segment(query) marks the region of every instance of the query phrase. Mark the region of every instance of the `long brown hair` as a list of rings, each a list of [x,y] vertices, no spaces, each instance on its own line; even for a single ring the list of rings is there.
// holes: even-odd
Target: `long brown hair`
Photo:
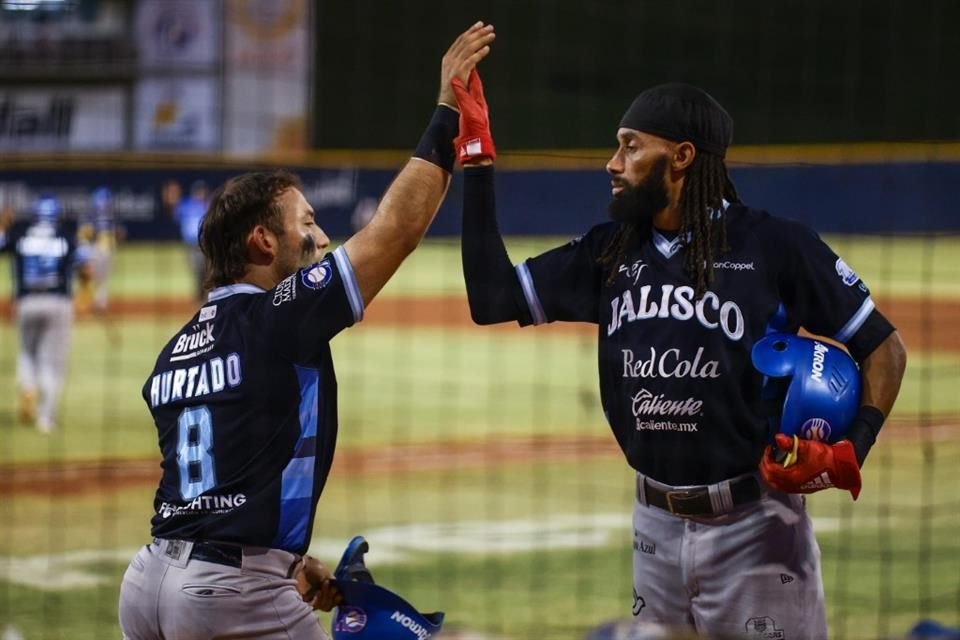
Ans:
[[[687,250],[685,257],[685,271],[695,283],[695,299],[701,298],[713,282],[713,267],[715,254],[727,251],[726,217],[715,213],[722,210],[724,199],[732,203],[740,201],[735,187],[729,177],[724,160],[719,156],[709,153],[697,153],[688,171],[679,199],[680,219],[679,239]],[[609,269],[606,285],[612,285],[626,253],[650,234],[649,229],[639,229],[634,224],[622,223],[597,261]]]
[[[300,188],[300,182],[296,176],[285,171],[277,171],[248,173],[232,178],[214,194],[201,224],[199,234],[199,244],[206,260],[205,287],[212,288],[233,284],[246,273],[248,263],[247,236],[257,225],[263,225],[277,235],[283,234],[282,213],[277,200],[288,188]]]

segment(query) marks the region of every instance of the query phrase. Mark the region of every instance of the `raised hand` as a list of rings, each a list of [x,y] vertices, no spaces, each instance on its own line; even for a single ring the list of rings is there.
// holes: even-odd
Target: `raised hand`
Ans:
[[[454,77],[451,83],[460,107],[459,135],[454,141],[457,157],[461,164],[487,164],[495,160],[495,149],[490,128],[489,111],[485,98],[482,84],[478,71],[472,69],[466,87],[459,77]]]
[[[445,104],[454,108],[458,108],[457,98],[450,83],[455,78],[459,78],[462,83],[466,83],[470,73],[482,59],[490,53],[490,45],[495,38],[493,25],[485,25],[482,21],[478,21],[459,36],[453,43],[442,58],[439,96],[438,103]]]

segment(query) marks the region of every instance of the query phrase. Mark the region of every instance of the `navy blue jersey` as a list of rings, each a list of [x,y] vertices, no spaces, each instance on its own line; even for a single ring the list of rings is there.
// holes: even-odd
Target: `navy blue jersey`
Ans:
[[[268,292],[244,283],[213,290],[207,303],[164,347],[142,391],[157,426],[162,456],[162,478],[155,497],[151,533],[157,537],[194,540],[202,539],[276,548],[302,554],[309,545],[316,506],[332,463],[337,432],[337,388],[329,342],[338,332],[362,319],[363,303],[347,254],[341,247],[315,264],[293,274]]]
[[[607,419],[629,463],[638,471],[674,486],[713,483],[755,470],[769,435],[761,400],[762,377],[751,364],[751,348],[768,330],[779,309],[786,310],[785,330],[796,331],[800,326],[815,334],[848,343],[875,311],[866,285],[816,234],[803,225],[739,205],[730,205],[726,210],[729,250],[715,259],[713,284],[700,300],[694,300],[694,283],[684,271],[684,250],[678,238],[671,240],[658,233],[632,250],[618,266],[612,285],[608,285],[609,268],[596,262],[618,227],[615,223],[599,224],[582,237],[520,264],[517,270],[533,322],[576,321],[598,323],[601,401]]]
[[[4,250],[14,252],[14,262],[15,296],[19,298],[29,294],[57,294],[67,296],[72,295],[72,278],[76,252],[75,233],[71,232],[63,225],[46,222],[38,222],[25,226],[16,226],[3,236]]]

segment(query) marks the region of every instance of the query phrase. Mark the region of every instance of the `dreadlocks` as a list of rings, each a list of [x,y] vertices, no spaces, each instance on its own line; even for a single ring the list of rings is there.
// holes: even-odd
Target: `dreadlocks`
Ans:
[[[695,283],[695,299],[700,299],[713,282],[713,266],[716,253],[728,251],[725,216],[719,214],[722,209],[724,199],[731,203],[740,201],[734,185],[728,175],[723,158],[711,153],[698,153],[688,171],[679,201],[680,217],[679,239],[686,249],[685,271]],[[649,236],[651,231],[631,223],[622,223],[616,232],[607,247],[598,259],[599,263],[609,269],[606,285],[612,285],[627,252]]]
[[[728,251],[726,228],[726,217],[722,214],[724,198],[729,202],[739,202],[734,185],[728,177],[723,159],[712,154],[697,154],[686,178],[679,200],[680,218],[679,238],[686,249],[685,270],[688,276],[695,281],[695,299],[701,298],[714,280],[713,264],[716,250],[722,253]]]

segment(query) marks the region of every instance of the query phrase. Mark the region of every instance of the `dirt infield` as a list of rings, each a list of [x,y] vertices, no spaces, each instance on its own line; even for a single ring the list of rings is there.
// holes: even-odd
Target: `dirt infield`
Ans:
[[[960,300],[943,300],[928,298],[901,296],[876,299],[877,305],[899,330],[909,349],[919,351],[960,351]],[[477,328],[470,317],[466,299],[462,296],[418,296],[414,297],[383,297],[373,301],[366,313],[363,325],[432,327],[437,328]],[[129,298],[115,300],[112,304],[112,315],[118,318],[129,317],[181,317],[186,319],[195,312],[197,307],[192,301],[180,299],[144,299]],[[537,329],[541,331],[589,335],[596,332],[596,327],[587,324],[557,323]],[[517,325],[510,323],[477,330],[516,331]],[[0,314],[10,315],[9,305],[0,305]]]
[[[619,461],[619,453],[612,437],[605,435],[592,437],[524,438],[484,442],[440,442],[372,450],[346,450],[339,452],[332,471],[333,475],[388,474],[461,468],[478,468],[502,463],[544,461],[565,461],[606,456]],[[0,495],[19,493],[58,494],[108,490],[158,482],[159,460],[152,458],[37,463],[0,467]],[[924,352],[960,351],[960,301],[898,297],[877,300],[877,304],[899,329],[909,349]],[[385,297],[374,302],[367,311],[363,325],[450,328],[474,328],[465,299],[461,296],[436,296],[432,297]],[[189,317],[197,310],[193,301],[178,299],[120,299],[114,301],[111,315],[116,319],[128,317]],[[960,440],[960,428],[951,421],[947,424],[930,425],[894,424],[886,430],[885,439],[897,438],[929,441]],[[597,331],[593,325],[559,323],[538,329],[539,332],[577,334],[590,337]],[[515,323],[477,330],[517,331]],[[0,315],[10,315],[10,305],[0,305]]]
[[[476,468],[520,462],[541,461],[560,462],[620,455],[612,436],[588,437],[512,438],[507,440],[472,442],[439,442],[358,450],[344,450],[337,453],[331,473],[333,477],[364,475],[390,475],[415,472]],[[55,462],[0,466],[0,496],[10,494],[53,494],[58,495],[108,491],[139,485],[156,485],[160,477],[159,458]]]
[[[331,477],[372,476],[487,468],[499,465],[544,462],[573,462],[592,459],[608,459],[615,464],[625,464],[611,434],[593,436],[516,437],[489,441],[444,441],[366,449],[345,449],[337,453],[331,473]],[[64,461],[0,466],[0,496],[15,494],[50,495],[70,495],[107,492],[130,487],[156,486],[160,477],[159,458],[138,458],[85,461]],[[960,442],[960,420],[922,426],[903,422],[893,422],[884,429],[884,441]]]

